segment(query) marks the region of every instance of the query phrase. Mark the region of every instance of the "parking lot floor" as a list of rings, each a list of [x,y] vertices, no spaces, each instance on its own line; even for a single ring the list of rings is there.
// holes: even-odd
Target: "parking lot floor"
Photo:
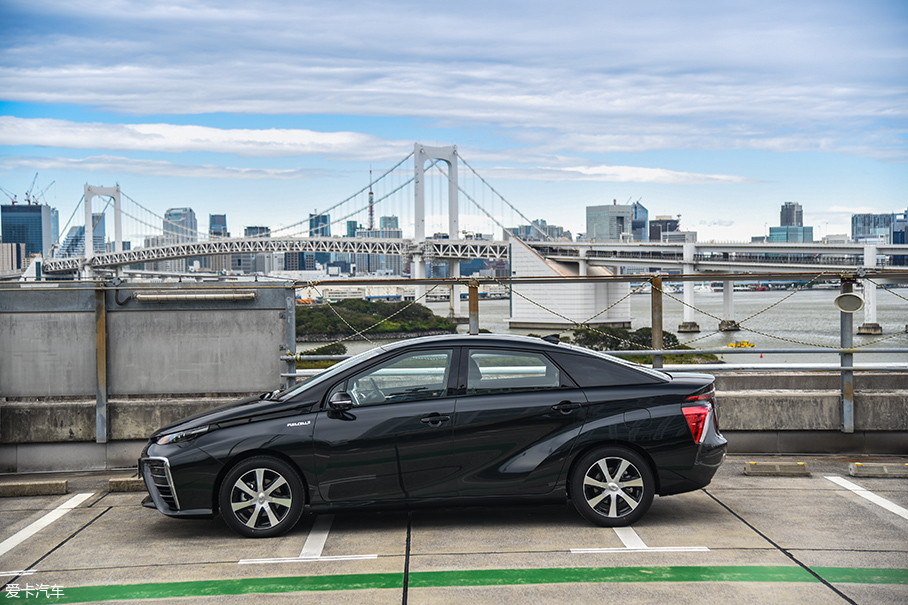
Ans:
[[[0,498],[0,581],[5,598],[30,602],[245,603],[254,598],[270,603],[530,603],[607,601],[692,603],[718,599],[739,603],[908,603],[908,479],[849,477],[848,462],[867,458],[730,456],[708,488],[696,492],[656,499],[648,514],[631,528],[610,529],[591,526],[567,505],[343,513],[304,516],[296,528],[281,538],[254,540],[237,537],[221,520],[175,520],[140,505],[144,493],[108,493],[107,481],[114,473],[67,474],[71,492],[66,495]],[[808,462],[810,477],[769,477],[744,475],[745,463],[754,460],[795,460]],[[0,482],[23,479],[2,475]]]

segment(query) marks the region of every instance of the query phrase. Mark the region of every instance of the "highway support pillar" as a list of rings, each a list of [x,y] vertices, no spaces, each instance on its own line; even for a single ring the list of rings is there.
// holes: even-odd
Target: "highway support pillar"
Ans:
[[[864,321],[858,328],[857,333],[860,335],[882,335],[882,328],[877,321],[877,288],[876,283],[869,279],[863,279],[864,297]],[[876,256],[877,250],[876,246],[870,245],[864,246],[864,267],[873,270],[876,266]]]
[[[854,433],[854,387],[853,352],[847,352],[853,349],[853,313],[840,310],[840,342],[842,351],[841,356],[841,413],[842,419],[841,432],[846,433]],[[841,284],[841,293],[845,294],[853,292],[854,281],[851,277],[843,276]]]
[[[723,318],[720,322],[719,326],[719,330],[724,332],[733,331],[740,331],[740,326],[734,318],[734,282],[731,280],[723,280]]]
[[[455,259],[448,261],[449,271],[449,276],[454,280],[450,287],[449,310],[449,317],[452,321],[462,317],[461,290],[461,284],[456,280],[460,278],[460,260]]]
[[[664,345],[663,342],[663,319],[662,296],[662,277],[656,276],[652,279],[651,288],[652,324],[652,346],[653,350],[662,350]],[[663,356],[660,354],[653,354],[652,368],[663,368]]]
[[[422,255],[413,255],[411,263],[411,276],[417,280],[424,280],[426,276],[426,264]],[[418,281],[414,286],[414,300],[421,304],[426,304],[425,298],[426,294],[426,288],[425,284]]]
[[[97,284],[95,291],[96,345],[96,376],[97,380],[96,395],[96,443],[107,443],[109,434],[108,417],[107,351],[107,326],[106,291],[103,284]]]
[[[684,304],[682,314],[683,320],[678,329],[678,333],[699,333],[700,329],[698,324],[694,319],[694,283],[690,281],[684,281],[682,284],[683,293],[682,298]],[[688,276],[694,272],[694,267],[695,247],[693,243],[685,243],[682,245],[683,251],[683,273]]]

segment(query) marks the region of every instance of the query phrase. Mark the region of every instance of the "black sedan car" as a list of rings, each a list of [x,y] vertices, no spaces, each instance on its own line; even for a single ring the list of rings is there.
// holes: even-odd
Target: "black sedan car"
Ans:
[[[373,349],[342,362],[302,384],[201,413],[155,432],[142,453],[139,466],[150,495],[145,504],[173,517],[210,517],[219,513],[233,530],[247,537],[280,536],[294,526],[307,506],[313,512],[341,509],[503,504],[571,500],[579,513],[597,526],[628,526],[643,517],[655,496],[693,491],[708,484],[725,457],[726,443],[718,428],[712,375],[663,373],[579,347],[534,338],[496,335],[454,335],[413,339]]]

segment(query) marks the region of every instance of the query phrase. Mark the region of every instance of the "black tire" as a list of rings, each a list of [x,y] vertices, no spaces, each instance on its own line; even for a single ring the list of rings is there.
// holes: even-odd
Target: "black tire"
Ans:
[[[283,535],[295,526],[304,509],[304,492],[302,480],[294,469],[282,460],[268,456],[256,456],[237,463],[225,476],[219,491],[219,501],[220,514],[230,528],[244,537],[262,538]]]
[[[655,479],[649,464],[642,456],[631,450],[617,445],[597,449],[585,455],[575,464],[571,477],[570,493],[574,507],[586,519],[599,526],[614,527],[630,525],[639,520],[649,509],[655,493]]]

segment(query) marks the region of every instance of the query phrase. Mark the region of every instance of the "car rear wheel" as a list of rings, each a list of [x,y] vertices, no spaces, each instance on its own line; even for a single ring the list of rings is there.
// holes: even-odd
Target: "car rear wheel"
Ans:
[[[281,535],[292,529],[302,515],[304,495],[302,480],[294,469],[282,460],[267,456],[257,456],[237,463],[226,475],[219,491],[219,503],[220,513],[229,527],[241,535],[247,537],[271,537]]]
[[[573,503],[578,512],[588,520],[597,525],[611,527],[630,525],[640,519],[650,507],[654,496],[655,484],[653,472],[643,457],[631,450],[616,445],[594,450],[581,458],[572,470],[570,491]]]

